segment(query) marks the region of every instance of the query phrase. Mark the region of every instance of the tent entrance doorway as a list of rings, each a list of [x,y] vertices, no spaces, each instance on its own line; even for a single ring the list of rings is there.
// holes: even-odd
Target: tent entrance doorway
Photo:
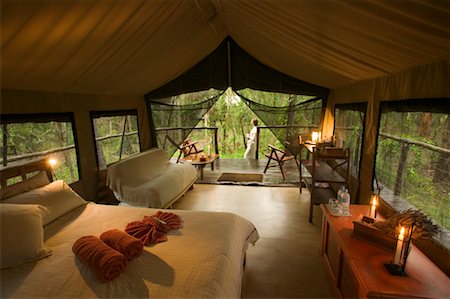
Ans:
[[[236,91],[229,88],[224,91],[211,90],[179,95],[168,98],[149,101],[154,128],[158,146],[166,150],[169,154],[178,156],[177,147],[173,144],[180,144],[188,139],[197,142],[198,148],[202,148],[205,153],[218,153],[220,158],[216,165],[218,174],[232,171],[258,173],[263,173],[267,161],[264,154],[268,152],[270,145],[283,149],[288,140],[293,147],[288,150],[295,154],[298,152],[298,135],[305,135],[318,128],[322,110],[322,99],[310,96],[286,94],[245,89]],[[253,126],[252,119],[258,119],[258,136],[256,140],[256,147],[255,156],[250,159],[244,160],[247,138]],[[289,163],[286,163],[287,173],[295,173],[297,177],[275,178],[268,181],[271,183],[293,181],[298,183],[298,171],[289,171]],[[267,177],[272,171],[281,177],[280,168],[268,168]],[[205,169],[205,179],[209,177]]]

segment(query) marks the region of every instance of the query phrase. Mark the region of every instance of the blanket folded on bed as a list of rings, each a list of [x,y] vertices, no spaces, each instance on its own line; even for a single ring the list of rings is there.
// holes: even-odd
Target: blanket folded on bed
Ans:
[[[126,258],[128,262],[129,261],[137,257],[141,254],[143,250],[143,246],[142,241],[118,229],[112,229],[101,234],[100,239],[106,243],[109,246],[123,254]]]
[[[119,276],[124,271],[126,264],[126,259],[124,255],[110,247],[97,237],[93,236],[84,236],[77,240],[73,245],[72,250],[76,256],[92,270],[101,282],[108,282]]]
[[[127,233],[142,241],[143,244],[147,246],[158,243],[163,242],[167,240],[166,233],[171,229],[178,229],[181,225],[181,221],[180,217],[172,213],[161,212],[157,212],[157,214],[150,216],[144,216],[143,221],[137,221],[127,224],[125,231]]]

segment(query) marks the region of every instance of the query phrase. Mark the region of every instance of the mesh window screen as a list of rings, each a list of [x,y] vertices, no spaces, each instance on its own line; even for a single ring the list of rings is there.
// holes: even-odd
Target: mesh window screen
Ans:
[[[351,169],[352,173],[355,177],[359,177],[360,162],[361,158],[363,135],[363,128],[365,117],[366,103],[356,103],[354,104],[343,104],[335,106],[334,116],[335,121],[334,134],[337,140],[342,140],[342,145],[344,148],[349,147],[352,155],[351,160]]]
[[[137,110],[131,111],[119,111],[97,112],[91,112],[91,116],[95,138],[95,142],[97,157],[97,162],[100,170],[106,169],[108,165],[130,156],[134,155],[140,152],[140,145],[138,129]]]
[[[384,188],[381,193],[382,197],[393,205],[398,210],[406,209],[412,206],[421,210],[439,224],[448,229],[450,228],[450,177],[449,173],[450,141],[450,123],[449,104],[445,104],[439,109],[435,109],[438,105],[434,105],[434,110],[422,109],[416,105],[410,107],[396,103],[382,103],[376,160],[376,178],[379,184]],[[430,101],[424,100],[425,104]]]
[[[2,152],[1,167],[22,165],[32,161],[52,158],[58,161],[54,167],[54,175],[55,179],[62,179],[69,183],[75,182],[79,180],[78,153],[74,117],[72,113],[57,113],[55,114],[6,115],[2,115],[0,119],[1,151]],[[7,184],[11,184],[19,181],[14,179]]]
[[[281,144],[285,144],[285,140],[291,142],[287,147],[292,154],[298,154],[298,136],[301,135],[303,136],[310,135],[313,130],[319,127],[322,111],[322,99],[317,97],[300,95],[284,94],[251,90],[247,89],[236,92],[244,101],[248,106],[264,123],[267,128],[274,134]]]
[[[153,123],[156,133],[158,147],[164,149],[171,157],[177,150],[176,144],[181,144],[186,138],[197,124],[216,102],[223,93],[223,91],[211,90],[196,92],[154,100],[149,100]]]

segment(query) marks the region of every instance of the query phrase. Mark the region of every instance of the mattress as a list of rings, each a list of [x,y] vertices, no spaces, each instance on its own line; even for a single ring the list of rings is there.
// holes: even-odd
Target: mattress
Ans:
[[[88,235],[98,236],[103,232],[115,228],[124,230],[126,224],[154,214],[161,209],[101,205],[90,203],[76,209],[45,227],[45,246],[52,251],[52,255],[39,261],[1,270],[1,298],[136,298],[240,298],[245,252],[249,243],[255,243],[259,237],[255,226],[248,220],[232,213],[173,210],[169,210],[181,217],[183,224],[181,228],[169,232],[167,241],[145,248],[142,255],[128,263],[125,270],[119,277],[108,283],[101,283],[90,269],[76,258],[71,249],[73,244],[78,238]]]

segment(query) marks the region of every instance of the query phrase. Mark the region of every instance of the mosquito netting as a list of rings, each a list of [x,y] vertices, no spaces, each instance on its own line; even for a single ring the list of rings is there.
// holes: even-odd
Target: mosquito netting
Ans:
[[[319,97],[268,92],[249,89],[244,89],[239,91],[235,91],[234,98],[246,104],[260,120],[259,126],[261,131],[268,130],[274,135],[279,142],[293,153],[298,153],[298,135],[309,136],[312,130],[317,129],[319,125],[323,106],[323,99]],[[149,101],[157,145],[166,150],[171,157],[177,150],[177,146],[183,142],[211,108],[224,93],[224,91],[212,89],[206,91],[196,92]],[[211,146],[217,149],[216,141],[211,138]],[[217,129],[212,127],[201,127],[212,130]]]

